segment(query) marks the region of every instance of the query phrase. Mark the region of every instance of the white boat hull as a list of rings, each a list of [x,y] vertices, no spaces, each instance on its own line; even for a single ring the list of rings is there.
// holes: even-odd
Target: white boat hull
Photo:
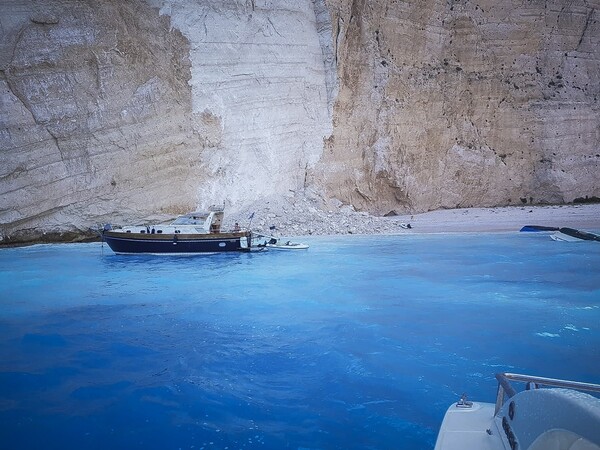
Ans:
[[[298,250],[307,249],[310,247],[306,244],[298,243],[290,243],[288,244],[266,244],[266,247],[273,250]]]
[[[550,236],[553,240],[557,241],[566,242],[582,242],[582,240],[578,238],[559,232],[556,232],[550,235]]]

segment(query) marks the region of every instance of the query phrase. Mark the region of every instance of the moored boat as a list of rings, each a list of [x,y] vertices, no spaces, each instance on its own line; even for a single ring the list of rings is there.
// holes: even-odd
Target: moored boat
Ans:
[[[581,391],[600,393],[600,385],[596,384],[509,373],[498,373],[496,377],[498,384],[496,404],[467,401],[465,395],[447,410],[438,435],[435,450],[463,450],[467,449],[490,450],[600,450],[600,399]],[[524,382],[527,389],[517,392],[511,382]]]
[[[308,249],[310,245],[303,243],[293,242],[289,240],[288,241],[284,241],[280,238],[258,234],[254,234],[253,237],[255,244],[252,246],[255,247],[276,250],[299,250]]]
[[[309,245],[308,244],[292,242],[291,241],[281,242],[277,241],[279,242],[272,244],[266,244],[266,247],[270,249],[279,250],[297,250],[308,249]]]
[[[252,236],[250,231],[242,230],[222,231],[221,227],[223,220],[224,212],[223,208],[214,206],[203,212],[193,212],[180,216],[169,224],[153,224],[113,228],[109,225],[104,227],[102,234],[102,238],[116,254],[184,254],[250,251]]]

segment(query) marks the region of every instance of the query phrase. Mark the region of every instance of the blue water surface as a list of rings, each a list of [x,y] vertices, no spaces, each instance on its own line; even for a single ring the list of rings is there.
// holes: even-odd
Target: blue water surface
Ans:
[[[100,244],[41,245],[0,250],[0,446],[7,449],[432,449],[445,409],[465,391],[473,399],[494,402],[496,372],[505,371],[600,382],[600,244],[596,242],[554,242],[545,233],[510,233],[504,234],[316,237],[306,238],[310,250],[169,257],[116,255]]]

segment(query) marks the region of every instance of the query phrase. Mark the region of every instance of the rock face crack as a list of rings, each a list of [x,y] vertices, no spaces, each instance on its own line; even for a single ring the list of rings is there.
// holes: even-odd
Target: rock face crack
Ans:
[[[10,73],[10,69],[3,71],[4,77],[11,94],[17,99],[18,99],[22,106],[28,111],[31,116],[32,120],[37,123],[36,116],[28,100],[27,96],[22,93],[18,88],[15,83],[13,78]]]
[[[275,25],[270,18],[267,18],[268,21],[272,28],[278,36],[282,37],[282,36],[277,29]]]
[[[579,50],[584,39],[587,30],[589,26],[593,19],[595,13],[595,9],[593,7],[588,14],[586,22],[582,30],[580,38],[577,45],[576,50]]]
[[[339,85],[337,71],[337,46],[339,42],[339,22],[335,42],[333,38],[333,29],[331,16],[326,4],[325,0],[312,0],[313,8],[316,20],[316,26],[323,60],[323,64],[325,71],[325,77],[328,111],[330,119],[332,121],[333,106],[339,90]]]
[[[60,145],[58,137],[57,137],[49,127],[46,127],[46,130],[52,139],[56,147],[59,152],[61,157],[61,161],[65,162],[65,155],[64,155]]]

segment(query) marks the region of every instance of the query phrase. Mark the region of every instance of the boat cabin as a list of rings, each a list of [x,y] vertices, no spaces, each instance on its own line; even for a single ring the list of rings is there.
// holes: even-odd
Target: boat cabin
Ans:
[[[207,211],[202,211],[192,212],[179,216],[175,220],[168,224],[162,224],[129,226],[113,229],[111,226],[109,229],[117,233],[158,234],[217,234],[221,232],[224,214],[223,208],[212,207]]]
[[[193,212],[180,216],[170,224],[175,227],[180,226],[199,226],[207,232],[214,233],[220,233],[224,214],[223,210],[212,209],[207,212]]]

